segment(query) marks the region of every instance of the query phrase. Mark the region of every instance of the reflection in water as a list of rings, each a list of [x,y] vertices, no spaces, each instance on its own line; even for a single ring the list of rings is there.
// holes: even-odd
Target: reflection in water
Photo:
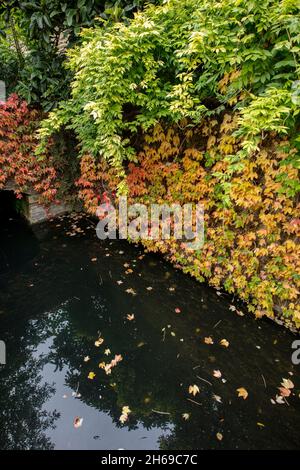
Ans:
[[[67,220],[40,227],[42,235],[38,254],[13,274],[0,276],[0,337],[7,342],[8,364],[0,373],[0,448],[136,449],[273,448],[297,448],[299,432],[299,373],[290,361],[290,344],[293,338],[288,332],[266,322],[258,323],[247,317],[242,318],[229,311],[229,301],[215,295],[214,291],[198,284],[171,268],[157,257],[148,255],[141,260],[142,251],[125,243],[99,242],[87,228],[89,222],[81,221],[87,236],[68,239],[64,236],[72,221]],[[292,372],[296,393],[289,401],[289,406],[272,404],[270,400],[274,396],[283,377],[290,377]],[[108,376],[98,364],[110,361],[117,353],[124,357]],[[119,420],[123,406],[129,406],[132,411],[127,422],[122,425]],[[242,386],[248,390],[249,398],[245,401],[237,397],[236,389]],[[196,383],[201,391],[195,398],[188,394],[188,386]],[[74,430],[73,421],[76,416],[83,417],[82,427]],[[219,342],[224,337],[230,342],[229,348],[220,347]],[[105,343],[97,348],[94,343],[100,334]],[[223,380],[213,377],[213,370],[221,370]],[[214,338],[213,346],[203,343],[206,336]],[[130,313],[136,318],[130,322],[125,318]],[[215,437],[218,432],[224,436],[221,442]],[[90,381],[88,375],[92,371],[97,375]],[[129,263],[133,273],[125,274]],[[132,288],[137,296],[125,291]],[[180,315],[174,312],[180,307]]]
[[[50,438],[46,436],[46,431],[54,427],[55,422],[59,415],[55,410],[48,412],[42,409],[44,404],[55,392],[55,387],[47,383],[41,383],[44,364],[47,359],[42,357],[37,358],[33,357],[34,346],[40,343],[42,337],[41,332],[29,324],[23,324],[24,330],[12,328],[6,340],[9,351],[7,367],[2,366],[1,375],[0,411],[0,448],[5,449],[52,449],[53,445]]]

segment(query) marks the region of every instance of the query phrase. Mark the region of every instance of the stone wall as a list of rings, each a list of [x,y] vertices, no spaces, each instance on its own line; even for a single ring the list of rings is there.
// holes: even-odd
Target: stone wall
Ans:
[[[46,221],[47,220],[56,216],[58,216],[71,211],[72,209],[69,205],[62,202],[58,204],[51,204],[50,206],[46,207],[40,204],[38,195],[34,191],[23,194],[24,200],[25,201],[24,208],[21,214],[27,219],[30,224],[34,224]],[[13,182],[9,181],[2,190],[13,191],[15,190],[15,185]]]

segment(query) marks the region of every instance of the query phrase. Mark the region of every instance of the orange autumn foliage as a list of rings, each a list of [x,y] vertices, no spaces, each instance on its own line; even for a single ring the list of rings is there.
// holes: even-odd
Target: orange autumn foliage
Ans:
[[[0,104],[0,189],[4,188],[8,181],[13,182],[15,186],[15,190],[17,197],[21,198],[23,193],[32,190],[36,191],[44,202],[54,201],[57,191],[56,171],[53,166],[51,157],[47,156],[43,161],[39,161],[34,154],[37,143],[37,139],[35,134],[40,122],[40,117],[37,111],[29,108],[26,102],[22,100],[16,95],[11,95],[5,103]]]
[[[161,252],[178,267],[201,281],[205,279],[214,287],[222,288],[237,295],[248,303],[249,310],[259,317],[266,315],[284,322],[288,326],[300,326],[299,292],[300,288],[300,251],[299,246],[300,224],[300,206],[298,196],[290,195],[285,185],[285,179],[298,181],[298,170],[288,163],[288,158],[294,151],[286,140],[270,135],[259,151],[244,159],[243,165],[234,169],[228,178],[230,163],[228,156],[236,154],[242,144],[234,137],[238,116],[228,113],[219,120],[205,120],[196,128],[181,126],[165,127],[159,124],[148,134],[143,137],[137,157],[137,163],[129,163],[126,170],[129,203],[203,203],[205,210],[205,243],[201,251],[188,251],[180,241],[172,239],[161,241],[141,241],[148,250]],[[87,154],[81,161],[81,177],[78,183],[80,196],[89,212],[94,213],[103,193],[112,194],[119,182],[115,169],[103,162],[96,162]],[[282,174],[288,175],[282,179]]]

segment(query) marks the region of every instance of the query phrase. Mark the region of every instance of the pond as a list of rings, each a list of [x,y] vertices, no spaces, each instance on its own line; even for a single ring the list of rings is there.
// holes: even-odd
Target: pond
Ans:
[[[99,241],[95,234],[95,223],[84,215],[75,214],[54,220],[31,229],[15,218],[7,219],[1,226],[1,245],[2,259],[0,279],[0,339],[6,342],[7,364],[0,367],[0,449],[161,449],[168,450],[211,449],[299,449],[300,421],[300,388],[299,367],[291,362],[293,334],[266,319],[256,321],[231,297],[199,283],[175,269],[158,255],[144,253],[141,247],[118,241]],[[278,388],[285,377],[294,383],[291,395],[277,402]]]

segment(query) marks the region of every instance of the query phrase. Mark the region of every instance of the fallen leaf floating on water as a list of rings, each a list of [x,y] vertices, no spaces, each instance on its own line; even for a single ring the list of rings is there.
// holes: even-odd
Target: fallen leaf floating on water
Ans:
[[[222,403],[222,400],[220,396],[214,394],[213,397],[213,399],[219,403]]]
[[[278,389],[280,393],[281,397],[289,397],[291,393],[291,390],[287,388],[283,387],[279,387]]]
[[[248,394],[247,390],[243,387],[237,389],[238,395],[238,397],[242,397],[245,401],[246,398],[247,400]]]
[[[134,289],[132,288],[128,288],[127,290],[126,288],[126,293],[130,294],[134,296],[137,295]]]
[[[234,305],[230,305],[229,310],[232,311],[236,311],[236,307]]]
[[[122,409],[122,414],[127,414],[127,415],[131,413],[131,411],[129,407],[128,406],[124,406]]]
[[[111,374],[112,370],[112,368],[116,366],[117,364],[123,360],[123,357],[120,355],[115,355],[114,359],[112,359],[110,363],[101,362],[98,367],[104,370],[105,370],[106,374],[109,375]]]
[[[227,348],[229,345],[229,343],[226,339],[222,339],[219,344]]]
[[[111,352],[109,348],[107,348],[106,350],[105,348],[104,354],[107,356],[111,354]]]
[[[285,388],[289,389],[293,389],[294,387],[294,383],[289,379],[287,379],[283,378],[282,381],[281,385]]]
[[[217,433],[216,436],[219,441],[222,441],[223,439],[223,435],[221,433]]]
[[[130,408],[128,406],[124,406],[122,409],[122,413],[119,419],[119,420],[123,425],[128,419],[129,415],[131,412]]]
[[[90,357],[89,356],[85,356],[84,358],[84,362],[88,362],[90,359]]]
[[[81,427],[83,422],[83,418],[77,417],[75,417],[73,423],[75,429],[76,427],[76,429]]]
[[[236,310],[237,315],[241,316],[242,317],[246,315],[240,310]]]
[[[185,421],[189,420],[190,416],[190,414],[188,413],[184,413],[183,412],[182,417]]]
[[[214,370],[213,372],[213,376],[217,378],[221,378],[222,376],[222,374],[220,370]]]
[[[181,313],[181,309],[177,307],[176,309],[175,307],[175,312],[176,314],[180,314]]]
[[[257,426],[261,427],[265,427],[265,425],[263,423],[259,422],[257,422]]]
[[[95,378],[96,374],[93,372],[89,372],[88,377],[88,379],[93,380]]]
[[[275,403],[280,404],[285,404],[284,398],[282,396],[278,395],[276,395],[275,402],[272,398],[271,401],[274,405]]]
[[[122,361],[123,359],[122,355],[120,353],[119,355],[115,355],[115,358],[111,361],[112,367],[115,367],[117,364],[118,363]]]
[[[99,339],[94,342],[96,343],[94,343],[96,347],[98,347],[103,344],[104,340],[103,338],[99,338]]]
[[[126,317],[128,321],[133,321],[135,318],[134,314],[128,314]]]
[[[174,292],[175,290],[175,288],[173,287],[169,287],[169,289],[167,289],[171,292]]]
[[[91,262],[96,262],[97,260],[97,258],[93,258],[92,257]]]
[[[189,394],[193,394],[191,395],[196,396],[200,391],[199,387],[196,385],[190,385],[189,388]]]
[[[117,283],[119,285],[123,284],[123,281],[122,280],[118,280]]]
[[[205,337],[204,339],[204,343],[207,344],[214,344],[213,339],[210,337]]]
[[[153,288],[149,286],[149,287],[146,288],[146,290],[151,291],[153,290]]]

